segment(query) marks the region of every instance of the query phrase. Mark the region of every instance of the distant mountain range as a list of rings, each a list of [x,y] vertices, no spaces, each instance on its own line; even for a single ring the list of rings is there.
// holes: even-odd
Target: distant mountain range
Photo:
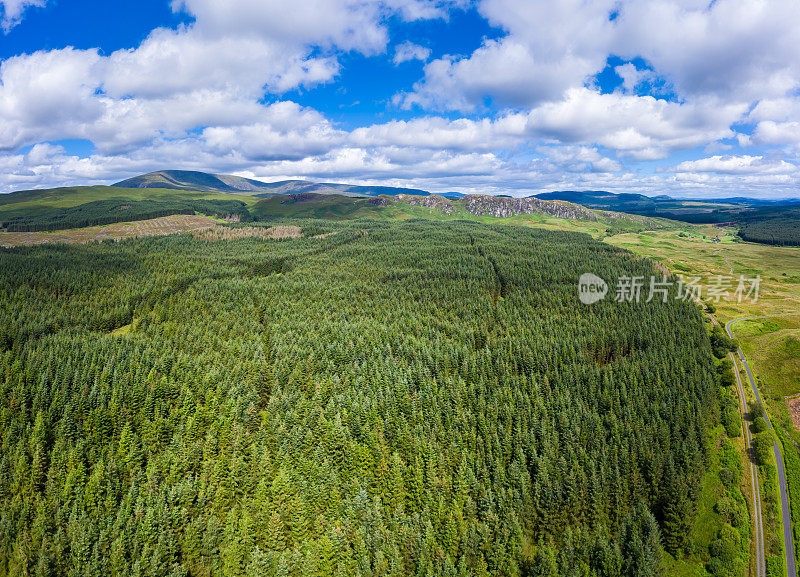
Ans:
[[[708,199],[697,199],[675,198],[666,195],[661,195],[652,197],[633,193],[613,193],[605,191],[556,191],[535,195],[539,199],[562,200],[583,205],[592,208],[619,210],[620,206],[638,207],[642,208],[660,206],[677,203],[697,203],[713,205],[729,204],[751,206],[768,206],[800,204],[800,198],[790,199],[768,200],[743,197],[735,197]]]
[[[800,205],[800,199],[766,200],[738,197],[703,200],[697,199],[677,199],[664,195],[653,197],[630,193],[617,194],[605,191],[556,191],[537,195],[539,199],[561,200],[581,205],[588,208],[613,211],[652,217],[658,217],[697,223],[720,223],[740,220],[754,213],[761,213],[768,210]]]
[[[419,189],[385,186],[370,186],[300,180],[287,180],[275,182],[267,182],[230,175],[178,170],[164,170],[138,176],[119,182],[112,186],[126,188],[153,188],[244,195],[258,197],[272,197],[278,195],[338,195],[359,198],[386,196],[396,197],[401,195],[418,197],[441,196],[456,199],[472,196],[454,192],[435,194]],[[738,197],[708,200],[680,199],[662,195],[652,197],[633,193],[614,193],[606,191],[555,191],[530,196],[525,198],[552,201],[564,201],[591,209],[619,212],[649,217],[659,217],[698,223],[719,223],[739,220],[765,210],[800,205],[800,200],[796,199],[772,201]],[[494,198],[502,198],[507,195],[499,195]]]
[[[669,197],[650,197],[638,194],[626,193],[618,194],[605,191],[555,191],[536,195],[539,199],[548,200],[561,200],[578,204],[591,208],[610,210],[618,210],[620,206],[639,209],[654,207],[660,203],[674,200]]]
[[[464,194],[457,193],[435,194],[419,189],[384,186],[369,186],[296,180],[266,182],[229,175],[190,171],[166,170],[133,177],[110,186],[78,186],[20,191],[0,195],[0,227],[18,230],[57,230],[145,217],[192,213],[237,215],[240,220],[308,217],[337,219],[361,217],[425,217],[437,213],[457,218],[489,217],[502,218],[530,215],[616,224],[610,228],[648,226],[660,228],[664,221],[648,220],[661,218],[701,224],[730,224],[740,229],[743,239],[774,244],[798,244],[795,232],[800,230],[800,199],[769,201],[739,197],[708,200],[678,199],[663,195],[653,197],[629,193],[618,194],[605,191],[554,191],[520,198],[506,195]]]
[[[164,170],[138,176],[119,182],[111,186],[126,188],[154,188],[242,194],[253,196],[264,196],[309,193],[320,194],[334,194],[358,197],[372,197],[382,195],[394,196],[401,194],[420,196],[429,196],[430,192],[418,189],[386,186],[369,186],[296,180],[289,180],[274,182],[267,182],[230,175],[205,173],[196,171]],[[440,194],[450,198],[461,198],[463,194],[455,192]]]

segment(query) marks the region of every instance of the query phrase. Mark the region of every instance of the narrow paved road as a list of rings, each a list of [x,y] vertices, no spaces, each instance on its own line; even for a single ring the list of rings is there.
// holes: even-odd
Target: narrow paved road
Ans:
[[[800,297],[796,295],[790,293],[775,291],[775,294],[788,297],[800,301]]]
[[[750,473],[753,509],[753,519],[755,539],[755,559],[756,577],[764,577],[766,573],[762,514],[758,474],[752,442],[752,438],[746,417],[748,409],[745,393],[735,356],[732,352],[728,354],[732,363],[737,386],[738,396],[740,400],[740,410],[742,417],[742,426],[744,430],[745,452],[750,468]],[[716,317],[712,313],[711,320],[716,325],[721,326]],[[697,301],[701,306],[703,301]]]
[[[724,258],[726,263],[730,270],[730,274],[733,275],[734,273],[733,267],[729,261],[727,256],[723,255],[719,255],[719,253],[722,249],[723,248],[719,248],[714,251],[710,254],[721,256]]]
[[[765,573],[765,558],[762,516],[758,473],[755,461],[750,430],[745,417],[748,410],[744,389],[734,354],[728,353],[733,364],[742,414],[742,421],[744,432],[746,452],[750,469],[754,517],[756,549],[756,577],[763,577]]]
[[[783,459],[777,438],[773,448],[777,468],[782,509],[784,541],[788,577],[797,577],[795,562],[795,556],[788,496]],[[745,369],[754,394],[760,404],[761,398],[747,361],[740,347],[737,352],[741,362]],[[737,318],[728,322],[725,327],[728,334],[732,339],[731,325],[737,321],[798,315],[799,313],[786,313],[782,314]],[[769,418],[765,412],[764,417],[771,429],[772,427]],[[739,378],[738,371],[736,371],[737,380]],[[762,537],[762,548],[763,546],[763,535]]]

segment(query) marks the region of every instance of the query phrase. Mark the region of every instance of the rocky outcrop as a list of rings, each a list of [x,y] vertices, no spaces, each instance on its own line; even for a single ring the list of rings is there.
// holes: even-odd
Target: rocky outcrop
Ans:
[[[486,195],[468,195],[460,200],[466,210],[472,214],[480,216],[508,217],[523,214],[544,214],[560,218],[590,220],[597,220],[595,214],[590,210],[578,205],[562,201],[554,201],[542,200],[534,197],[522,198],[501,197]]]
[[[381,195],[376,197],[372,197],[367,200],[368,203],[373,206],[388,206],[394,202],[392,198],[386,195]]]
[[[400,202],[414,206],[422,206],[441,211],[445,214],[449,215],[457,210],[454,201],[438,195],[418,196],[401,194],[394,197]]]
[[[461,211],[465,211],[476,216],[491,216],[500,218],[514,216],[522,214],[536,214],[547,215],[560,218],[590,220],[599,220],[594,212],[587,208],[564,201],[552,200],[543,200],[533,197],[519,198],[485,195],[467,195],[460,199],[453,200],[437,195],[423,196],[401,195],[395,197],[397,201],[414,206],[422,206],[440,211],[448,215]]]
[[[325,198],[324,195],[313,193],[304,192],[302,193],[295,193],[286,195],[284,199],[280,201],[280,204],[290,204],[299,202],[303,202],[319,200]]]

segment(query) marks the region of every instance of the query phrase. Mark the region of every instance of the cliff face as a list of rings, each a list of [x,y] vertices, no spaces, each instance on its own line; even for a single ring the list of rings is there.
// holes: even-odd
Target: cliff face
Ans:
[[[472,214],[479,216],[509,217],[521,214],[544,214],[561,218],[592,220],[598,220],[593,212],[581,206],[562,201],[551,201],[534,198],[513,198],[484,195],[468,195],[461,200],[466,210]]]
[[[508,217],[523,214],[542,214],[562,218],[589,220],[597,220],[597,216],[592,211],[581,206],[562,201],[543,200],[536,198],[515,198],[486,195],[469,195],[457,200],[452,200],[436,195],[432,195],[424,197],[404,195],[397,195],[397,201],[416,206],[423,206],[440,211],[448,215],[458,211],[463,210],[477,216]]]
[[[400,194],[395,197],[397,201],[414,206],[422,206],[441,211],[445,214],[449,215],[458,210],[458,201],[453,201],[444,197],[436,195],[422,196],[416,196]]]

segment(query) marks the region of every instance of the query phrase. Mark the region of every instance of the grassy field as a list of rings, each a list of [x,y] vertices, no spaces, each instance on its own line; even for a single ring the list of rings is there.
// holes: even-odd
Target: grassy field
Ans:
[[[689,231],[671,230],[621,234],[608,237],[605,241],[659,261],[675,273],[691,277],[699,276],[706,288],[714,283],[714,277],[719,275],[731,281],[730,293],[734,291],[740,274],[750,279],[757,275],[761,277],[760,293],[757,301],[745,299],[740,303],[733,299],[719,301],[716,305],[718,318],[722,323],[741,318],[800,313],[800,248],[777,247],[737,241],[730,229],[722,229],[710,226],[694,226]],[[796,316],[776,316],[771,318],[736,321],[732,328],[762,385],[762,391],[769,396],[782,396],[800,393],[800,314]]]
[[[760,389],[771,396],[787,396],[797,394],[800,390],[800,315],[757,321],[740,321],[734,325],[745,352],[755,371]]]

